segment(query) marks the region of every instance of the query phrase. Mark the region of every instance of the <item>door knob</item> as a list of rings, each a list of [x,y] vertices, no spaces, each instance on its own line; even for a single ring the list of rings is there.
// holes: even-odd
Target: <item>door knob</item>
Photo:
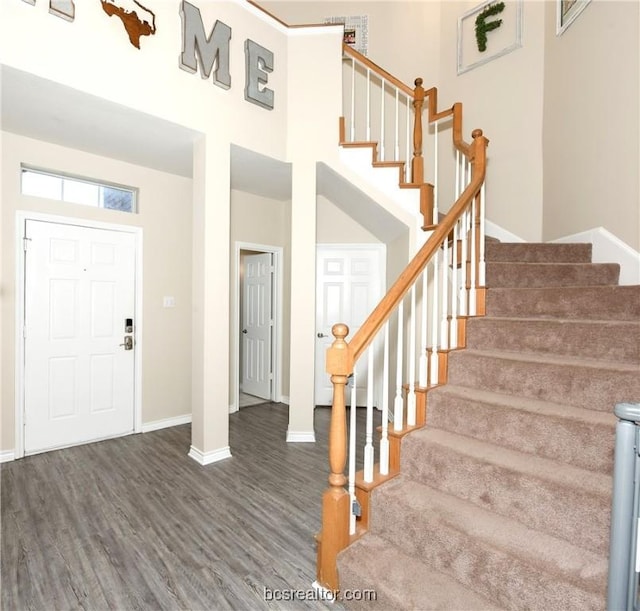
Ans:
[[[243,329],[242,332],[243,334],[247,334],[248,330],[247,332],[247,329]]]
[[[121,343],[120,346],[124,346],[125,351],[126,350],[132,350],[133,348],[134,343],[133,338],[132,336],[125,336],[124,339],[124,343]]]
[[[318,338],[322,338],[327,337],[324,333],[320,332],[318,332],[317,335]]]

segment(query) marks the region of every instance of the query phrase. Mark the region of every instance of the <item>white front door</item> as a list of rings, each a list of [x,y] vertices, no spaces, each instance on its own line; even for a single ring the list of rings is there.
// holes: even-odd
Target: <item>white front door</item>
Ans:
[[[25,222],[25,298],[24,443],[25,453],[33,453],[130,433],[134,431],[134,378],[135,285],[136,253],[135,236],[131,233],[33,220]],[[132,349],[125,349],[125,335],[132,338]],[[127,323],[134,325],[133,331],[126,330]]]
[[[317,249],[316,287],[316,350],[315,401],[316,405],[332,405],[333,388],[325,368],[325,357],[327,349],[334,340],[331,329],[335,323],[346,323],[349,328],[348,341],[356,332],[379,301],[383,295],[385,260],[384,246],[367,245],[319,245]],[[357,405],[365,405],[367,378],[366,358],[359,360],[357,372]]]
[[[242,390],[246,393],[269,400],[271,399],[272,374],[271,368],[273,322],[272,309],[272,296],[273,274],[272,252],[244,256],[242,327]]]

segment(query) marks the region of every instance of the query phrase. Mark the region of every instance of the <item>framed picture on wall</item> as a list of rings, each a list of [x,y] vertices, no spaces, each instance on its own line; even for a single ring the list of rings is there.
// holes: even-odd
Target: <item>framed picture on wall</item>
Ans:
[[[458,18],[457,43],[457,71],[458,75],[462,74],[507,54],[522,46],[523,0],[490,0],[475,7]]]
[[[556,0],[557,5],[556,14],[557,20],[556,29],[556,33],[558,36],[562,34],[581,13],[584,10],[591,0]]]

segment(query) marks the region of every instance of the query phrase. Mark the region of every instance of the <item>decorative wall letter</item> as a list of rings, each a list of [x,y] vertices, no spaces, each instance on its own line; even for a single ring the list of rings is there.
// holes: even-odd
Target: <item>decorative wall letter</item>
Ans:
[[[497,4],[490,5],[486,8],[476,17],[475,24],[475,29],[477,45],[480,52],[486,51],[487,47],[487,33],[496,29],[502,24],[502,19],[487,22],[486,19],[496,15],[504,11],[505,7],[504,1]]]
[[[49,5],[49,12],[52,14],[69,21],[73,21],[75,16],[75,6],[73,0],[50,0]],[[36,5],[36,0],[23,0],[32,5]]]
[[[213,72],[213,83],[225,89],[230,89],[231,83],[229,53],[232,31],[230,27],[217,20],[210,35],[206,36],[200,12],[198,8],[183,0],[180,12],[182,21],[183,39],[182,52],[180,58],[180,67],[191,73],[195,73],[198,67],[197,52],[200,62],[200,72],[203,79],[209,78],[215,62],[216,66]]]
[[[274,106],[274,91],[266,87],[268,80],[268,73],[273,72],[274,61],[274,57],[271,51],[248,39],[245,42],[245,64],[246,70],[245,99],[266,109],[272,110]]]

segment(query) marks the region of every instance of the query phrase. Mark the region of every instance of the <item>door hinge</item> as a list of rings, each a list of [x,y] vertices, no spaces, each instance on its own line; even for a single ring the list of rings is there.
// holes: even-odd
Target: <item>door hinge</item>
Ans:
[[[27,237],[23,237],[23,249],[26,253],[28,249],[28,243],[33,240],[32,239]]]

